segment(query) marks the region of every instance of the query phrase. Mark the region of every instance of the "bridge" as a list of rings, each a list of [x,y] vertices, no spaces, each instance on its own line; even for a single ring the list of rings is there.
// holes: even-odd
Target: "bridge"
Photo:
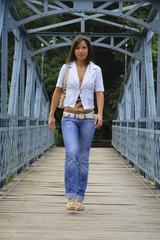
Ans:
[[[0,220],[3,227],[0,231],[0,239],[23,239],[44,239],[43,231],[45,227],[46,239],[53,239],[52,233],[56,235],[55,239],[81,239],[81,227],[85,233],[85,239],[129,239],[160,239],[159,223],[160,219],[159,210],[160,168],[160,25],[160,2],[156,0],[112,0],[108,1],[98,0],[65,0],[61,1],[45,0],[0,0],[0,17],[1,69],[0,73],[1,83],[0,106],[0,184],[1,190],[0,213],[3,217]],[[43,66],[44,52],[56,48],[70,47],[73,37],[80,33],[86,35],[91,41],[92,45],[120,52],[125,56],[125,70],[124,83],[119,98],[116,112],[112,128],[112,149],[91,150],[91,179],[89,187],[87,213],[89,215],[79,215],[80,227],[76,225],[67,225],[66,213],[62,213],[62,188],[61,181],[58,175],[62,175],[58,159],[63,160],[64,149],[50,150],[54,143],[54,133],[48,129],[48,119],[50,104],[48,94],[43,79],[43,73],[37,63],[36,56],[41,53]],[[32,29],[27,28],[27,24],[44,18],[58,15],[62,17],[65,13],[70,19]],[[99,33],[86,31],[91,20],[104,26],[104,32]],[[9,59],[8,45],[10,32],[14,38],[13,57]],[[21,2],[22,7],[28,9],[28,16],[20,17],[16,2]],[[76,24],[78,31],[62,32],[63,27],[72,25]],[[57,190],[51,195],[55,200],[52,205],[49,195],[53,187]],[[139,13],[147,8],[148,16],[142,18]],[[156,43],[156,62],[153,62],[153,47]],[[100,164],[96,171],[97,161],[93,161],[99,152]],[[111,33],[106,31],[108,25],[114,27],[115,31]],[[39,44],[39,48],[34,48],[32,41],[33,37]],[[50,219],[56,224],[57,229],[51,230]],[[11,78],[8,71],[9,61],[12,61]],[[46,221],[44,228],[39,219],[45,216]],[[126,47],[134,42],[135,47],[132,51]],[[30,190],[31,185],[37,186],[41,184],[39,188]],[[39,211],[34,203],[39,200]],[[29,201],[25,210],[26,195]],[[65,229],[62,235],[61,220]],[[67,215],[70,220],[77,215]],[[14,178],[10,184],[6,185],[10,178]],[[51,158],[56,161],[55,169]],[[56,175],[51,177],[51,170]],[[38,213],[30,216],[29,212]],[[103,223],[100,219],[100,215],[104,219]],[[52,169],[49,169],[49,164],[52,164]],[[49,208],[42,208],[48,204]],[[115,198],[117,193],[120,198]],[[12,219],[15,215],[16,222]],[[75,235],[78,230],[80,235]],[[92,180],[92,174],[96,178]],[[21,205],[17,206],[17,200]],[[94,224],[92,217],[96,219]],[[50,211],[54,215],[49,215]],[[25,215],[23,220],[21,215]],[[29,231],[33,226],[33,231]]]

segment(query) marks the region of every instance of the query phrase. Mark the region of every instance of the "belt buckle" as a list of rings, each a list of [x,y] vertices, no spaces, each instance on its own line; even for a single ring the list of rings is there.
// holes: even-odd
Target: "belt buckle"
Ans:
[[[83,114],[78,114],[78,118],[81,120],[85,119],[85,115]]]

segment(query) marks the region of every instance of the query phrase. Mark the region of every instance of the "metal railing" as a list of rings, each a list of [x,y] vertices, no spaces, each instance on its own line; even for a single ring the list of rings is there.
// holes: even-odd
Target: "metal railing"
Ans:
[[[132,120],[114,120],[112,128],[112,144],[117,151],[123,156],[125,157],[127,161],[134,165],[135,169],[146,178],[152,180],[156,186],[156,187],[160,188],[160,117],[156,118],[152,118]]]
[[[8,179],[10,176],[14,177],[23,170],[25,166],[27,166],[32,163],[36,160],[49,148],[54,144],[54,134],[48,127],[48,120],[44,119],[40,119],[20,117],[12,117],[4,115],[0,115],[0,187],[3,187],[3,185],[7,184]]]

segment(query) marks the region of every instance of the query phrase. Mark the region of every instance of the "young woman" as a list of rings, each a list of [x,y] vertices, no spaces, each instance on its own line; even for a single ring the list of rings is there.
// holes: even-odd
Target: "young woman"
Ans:
[[[93,56],[93,49],[88,39],[85,36],[79,35],[73,40],[68,59],[66,60],[66,64],[63,65],[60,71],[56,86],[52,99],[49,121],[49,128],[54,131],[55,127],[55,120],[54,116],[63,88],[63,82],[67,69],[68,71],[68,77],[66,90],[66,94],[64,102],[64,109],[63,116],[61,121],[63,138],[66,151],[65,164],[65,189],[66,193],[65,195],[68,200],[67,207],[68,210],[77,210],[81,211],[84,210],[83,202],[87,185],[89,164],[89,155],[92,139],[96,128],[101,128],[102,122],[104,99],[103,91],[104,91],[101,68],[92,62]],[[98,111],[97,115],[94,114],[94,92],[96,92],[96,96]]]

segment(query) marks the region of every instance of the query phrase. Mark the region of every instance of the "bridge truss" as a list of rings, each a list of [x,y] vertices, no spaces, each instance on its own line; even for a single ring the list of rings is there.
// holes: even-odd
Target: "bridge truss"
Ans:
[[[61,1],[45,0],[21,0],[22,6],[29,10],[28,16],[19,18],[19,10],[16,5],[19,0],[0,0],[0,30],[1,52],[1,94],[0,135],[1,139],[0,146],[0,179],[1,185],[5,184],[8,178],[11,174],[15,175],[24,168],[25,165],[34,160],[46,150],[53,142],[53,134],[48,130],[47,123],[50,103],[43,80],[43,74],[41,74],[36,62],[35,56],[51,49],[63,47],[71,45],[72,38],[79,33],[83,33],[90,38],[92,45],[109,49],[120,52],[131,59],[127,70],[124,83],[118,103],[116,115],[116,120],[113,121],[112,138],[112,145],[147,178],[151,177],[158,187],[160,183],[160,142],[159,138],[160,130],[160,2],[156,0],[141,0],[137,1],[129,0],[111,0],[107,1],[99,0],[65,0]],[[13,31],[15,41],[12,74],[11,80],[8,79],[8,34]],[[62,16],[62,20],[49,25],[41,26],[37,28],[29,29],[27,24],[45,17]],[[157,38],[157,76],[153,73],[152,40],[155,35]],[[96,33],[92,31],[92,24],[98,23],[104,26],[104,32]],[[33,37],[39,42],[39,48],[34,49],[31,45]],[[146,18],[139,16],[140,11],[147,8],[149,12]],[[133,51],[126,48],[134,39],[135,47]],[[69,32],[62,32],[63,26],[73,26]],[[107,32],[108,26],[115,27],[114,33]],[[70,16],[68,20],[64,20],[63,15]]]

